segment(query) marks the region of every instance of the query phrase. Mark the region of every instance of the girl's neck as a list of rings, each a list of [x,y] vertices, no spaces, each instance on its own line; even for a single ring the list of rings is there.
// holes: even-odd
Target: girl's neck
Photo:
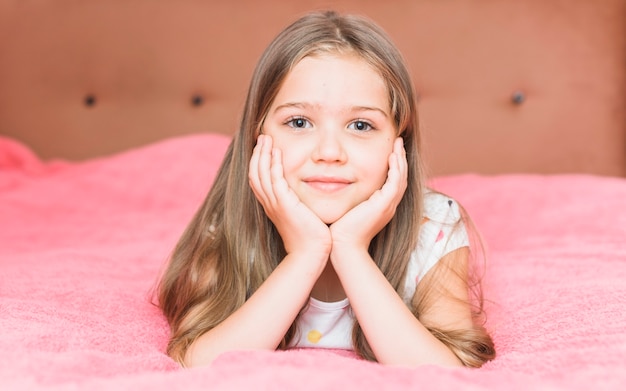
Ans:
[[[311,296],[316,299],[325,302],[335,302],[340,301],[346,298],[346,295],[339,279],[330,261],[329,261],[314,286],[311,292]]]

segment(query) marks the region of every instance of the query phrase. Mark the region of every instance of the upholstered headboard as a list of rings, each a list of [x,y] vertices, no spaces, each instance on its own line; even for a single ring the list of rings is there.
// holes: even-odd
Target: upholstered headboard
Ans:
[[[388,31],[408,60],[419,95],[420,122],[426,147],[426,156],[434,174],[529,172],[547,173],[576,172],[626,176],[626,0],[419,0],[271,1],[127,0],[0,0],[0,134],[23,141],[44,158],[82,159],[108,154],[170,136],[196,132],[232,133],[237,125],[251,71],[262,50],[278,31],[307,10],[332,8],[367,15]]]

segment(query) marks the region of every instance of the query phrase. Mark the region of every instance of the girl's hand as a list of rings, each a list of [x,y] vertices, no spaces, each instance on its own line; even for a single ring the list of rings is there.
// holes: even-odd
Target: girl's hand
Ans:
[[[407,179],[408,165],[402,139],[398,137],[395,141],[393,150],[389,157],[389,168],[387,180],[381,188],[373,193],[367,200],[359,204],[349,211],[341,218],[330,226],[333,244],[332,251],[350,248],[358,248],[367,250],[372,239],[391,219],[395,213],[396,209],[402,198],[407,186]]]
[[[283,241],[287,254],[300,253],[310,256],[318,253],[321,261],[325,264],[328,258],[332,243],[329,228],[307,206],[303,204],[284,178],[281,151],[273,147],[272,138],[266,135],[259,135],[249,166],[249,183],[256,197],[263,207],[265,212],[276,227]]]

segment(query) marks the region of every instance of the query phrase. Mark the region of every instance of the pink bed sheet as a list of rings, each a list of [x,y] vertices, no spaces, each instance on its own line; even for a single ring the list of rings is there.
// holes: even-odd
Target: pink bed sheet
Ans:
[[[466,175],[437,178],[431,184],[459,199],[474,218],[488,245],[488,263],[484,290],[490,300],[488,324],[497,346],[498,357],[480,369],[425,367],[413,368],[385,367],[333,351],[301,350],[282,352],[239,351],[222,355],[211,367],[182,370],[164,352],[169,330],[157,308],[150,302],[151,292],[170,250],[209,187],[229,140],[221,135],[199,135],[172,139],[112,156],[79,163],[43,162],[18,142],[0,137],[0,388],[4,390],[135,390],[342,389],[373,389],[492,390],[509,389],[618,390],[626,387],[626,179],[577,175],[545,176],[521,175],[489,176]]]

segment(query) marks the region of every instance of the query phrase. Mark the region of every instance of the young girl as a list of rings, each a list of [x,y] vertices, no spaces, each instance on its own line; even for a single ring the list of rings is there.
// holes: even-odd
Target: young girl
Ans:
[[[482,311],[482,302],[471,298],[469,242],[460,207],[453,200],[425,188],[413,87],[400,54],[382,30],[363,18],[327,12],[307,14],[280,33],[262,55],[251,82],[239,131],[234,137],[209,194],[178,243],[159,287],[159,302],[172,330],[168,353],[185,366],[205,365],[223,352],[239,349],[277,349],[316,347],[354,350],[359,356],[385,364],[408,365],[429,364],[479,366],[495,356],[492,340],[477,320]]]

